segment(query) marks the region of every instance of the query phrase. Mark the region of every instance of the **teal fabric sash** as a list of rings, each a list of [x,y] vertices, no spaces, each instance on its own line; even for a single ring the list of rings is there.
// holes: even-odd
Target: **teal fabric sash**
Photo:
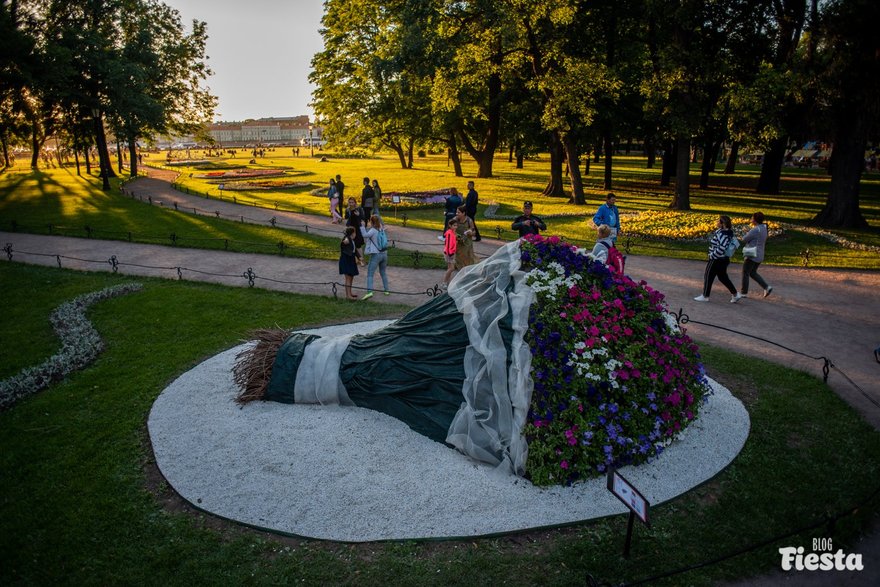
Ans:
[[[272,367],[271,377],[264,396],[265,400],[287,403],[294,403],[294,391],[297,371],[302,359],[305,348],[311,342],[319,337],[315,335],[311,335],[300,333],[295,333],[288,337],[279,349]]]

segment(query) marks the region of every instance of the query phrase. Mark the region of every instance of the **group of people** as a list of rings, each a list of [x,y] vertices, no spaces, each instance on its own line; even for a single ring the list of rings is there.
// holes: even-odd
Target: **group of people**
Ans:
[[[378,182],[365,177],[360,207],[354,197],[349,198],[345,212],[337,208],[345,189],[339,174],[330,183],[330,208],[334,223],[346,222],[346,231],[341,243],[339,271],[345,278],[346,297],[350,299],[359,299],[352,291],[352,278],[358,274],[358,266],[368,267],[367,291],[361,299],[368,299],[373,296],[374,271],[379,270],[385,295],[389,294],[387,276],[387,243],[384,224],[379,213],[380,188]],[[702,293],[693,299],[700,302],[708,302],[716,278],[731,292],[731,304],[749,296],[750,281],[754,280],[763,290],[763,297],[769,296],[774,290],[757,271],[764,258],[768,229],[762,212],[755,212],[751,218],[752,228],[738,241],[733,233],[730,217],[723,215],[718,218],[715,231],[710,239]],[[443,252],[446,263],[444,282],[448,285],[455,271],[476,263],[473,243],[482,240],[475,220],[478,197],[473,181],[468,181],[468,194],[463,199],[454,187],[445,202],[444,217]],[[620,215],[614,193],[609,193],[592,218],[597,228],[597,240],[589,255],[619,273],[624,273],[625,258],[615,246],[621,231]],[[516,217],[510,227],[522,237],[546,230],[546,223],[533,212],[533,202],[526,200],[523,205],[522,214]],[[744,250],[741,287],[738,292],[727,273],[731,258],[740,244]],[[369,266],[364,260],[364,255],[369,256]]]
[[[736,303],[749,296],[750,281],[754,280],[763,290],[763,297],[769,296],[774,290],[757,271],[764,259],[766,242],[768,237],[768,229],[762,212],[758,211],[753,214],[750,220],[752,227],[743,237],[741,242],[734,237],[730,216],[722,215],[718,218],[715,231],[710,239],[707,264],[704,274],[703,292],[693,299],[700,302],[709,302],[712,286],[716,277],[731,293],[730,303]],[[742,243],[744,260],[742,268],[741,288],[738,292],[727,273],[731,257]]]
[[[344,193],[345,185],[338,173],[334,178],[330,178],[328,190],[329,210],[332,224],[339,224],[348,219],[348,212],[351,208],[350,203],[354,200],[357,207],[357,201],[349,197],[347,210],[343,210],[343,203],[346,202]],[[380,215],[381,188],[377,179],[371,181],[367,176],[363,180],[364,186],[362,190],[360,207],[365,218],[370,218],[373,214]]]

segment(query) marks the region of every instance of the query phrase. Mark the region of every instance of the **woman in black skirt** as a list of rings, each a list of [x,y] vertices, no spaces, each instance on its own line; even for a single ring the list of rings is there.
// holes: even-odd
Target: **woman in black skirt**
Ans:
[[[359,274],[357,263],[358,254],[355,243],[356,230],[349,225],[345,230],[345,235],[340,244],[339,274],[345,276],[345,289],[346,297],[350,300],[357,300],[359,297],[352,292],[353,277]]]

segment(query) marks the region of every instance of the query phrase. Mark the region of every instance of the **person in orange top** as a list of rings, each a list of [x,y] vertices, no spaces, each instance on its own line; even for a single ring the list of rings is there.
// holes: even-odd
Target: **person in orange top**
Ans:
[[[451,280],[455,267],[455,261],[457,246],[457,240],[456,229],[458,222],[455,218],[451,218],[448,223],[447,228],[444,234],[444,255],[447,265],[447,269],[444,278],[444,282],[448,285]]]

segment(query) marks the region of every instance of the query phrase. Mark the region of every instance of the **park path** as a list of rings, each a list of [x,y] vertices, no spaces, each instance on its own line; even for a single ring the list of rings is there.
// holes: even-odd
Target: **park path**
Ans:
[[[813,357],[828,357],[833,365],[828,380],[830,387],[875,428],[880,429],[880,366],[872,352],[880,343],[880,272],[762,266],[761,273],[775,289],[769,298],[751,297],[736,304],[729,303],[729,294],[716,282],[709,304],[692,300],[701,290],[704,262],[630,255],[627,262],[627,273],[664,293],[670,311],[685,313],[691,321],[687,325],[688,333],[697,341],[710,343],[822,376],[823,361],[808,358],[760,340],[711,326],[715,325],[768,340]],[[113,270],[108,260],[115,255],[119,273],[212,282],[245,287],[250,285],[244,274],[250,268],[256,276],[255,287],[290,292],[332,296],[334,283],[340,283],[336,262],[247,253],[235,253],[92,239],[0,232],[0,244],[6,244],[14,262],[55,266],[60,262],[63,267],[85,270]],[[129,195],[166,206],[193,207],[231,216],[246,215],[249,220],[266,224],[273,217],[298,229],[338,234],[340,229],[322,217],[263,209],[179,193],[169,185],[174,173],[150,170],[151,177],[139,178],[125,186]],[[396,302],[415,306],[424,303],[442,281],[443,271],[388,267],[392,296],[374,296],[368,303]],[[874,571],[849,575],[816,573],[796,576],[797,585],[880,584],[880,530],[876,527],[848,552],[861,552]],[[393,226],[388,231],[399,249],[440,252],[439,232]],[[796,577],[780,573],[736,585],[774,585]],[[487,256],[503,243],[485,238],[475,246],[478,256]],[[740,265],[733,263],[730,273],[738,284]],[[366,280],[363,271],[354,284],[363,288]]]

